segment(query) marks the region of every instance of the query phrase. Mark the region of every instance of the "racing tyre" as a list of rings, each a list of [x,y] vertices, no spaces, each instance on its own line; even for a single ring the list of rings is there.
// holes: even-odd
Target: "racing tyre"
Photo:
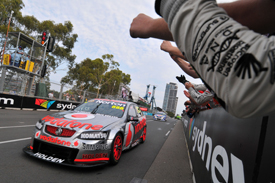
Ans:
[[[145,127],[144,126],[143,134],[141,138],[141,143],[144,143],[146,139],[147,128]]]
[[[119,162],[122,152],[122,147],[123,143],[121,134],[117,134],[114,139],[114,140],[112,144],[110,159],[110,163],[113,165],[115,165]]]

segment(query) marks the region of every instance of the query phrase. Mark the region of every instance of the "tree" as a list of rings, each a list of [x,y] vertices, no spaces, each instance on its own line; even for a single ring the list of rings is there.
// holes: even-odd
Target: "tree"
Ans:
[[[105,95],[105,94],[112,95],[116,94],[117,93],[119,89],[120,83],[122,83],[126,85],[129,85],[131,80],[130,75],[128,74],[123,73],[121,70],[117,69],[113,70],[112,70],[106,73],[104,77],[103,82],[105,82],[105,83],[101,88],[101,93]]]
[[[172,118],[174,118],[175,114],[169,111],[166,111],[168,116]]]
[[[100,91],[104,94],[108,94],[118,92],[118,86],[121,81],[125,82],[125,84],[129,84],[131,80],[129,74],[124,73],[118,69],[119,63],[113,60],[113,55],[106,54],[101,57],[94,60],[87,58],[80,63],[75,65],[73,68],[70,68],[66,76],[62,78],[61,82],[65,84],[66,83],[71,85],[75,85],[78,88],[82,90],[87,90],[93,92],[97,91],[97,98]]]
[[[55,73],[57,68],[61,65],[67,63],[68,68],[71,68],[74,64],[76,56],[72,54],[72,50],[76,41],[77,41],[78,35],[73,33],[73,24],[69,21],[65,21],[64,24],[60,23],[55,24],[55,22],[51,20],[46,20],[41,22],[34,17],[29,15],[23,16],[20,10],[25,6],[22,0],[0,0],[0,22],[1,20],[0,32],[2,40],[6,36],[8,21],[12,9],[14,11],[13,18],[10,25],[10,32],[14,31],[18,32],[19,31],[34,39],[38,38],[37,39],[38,42],[40,42],[40,37],[44,31],[48,31],[52,37],[55,37],[55,41],[54,52],[48,53],[46,57],[45,62],[48,66],[47,73],[48,77],[51,71]]]

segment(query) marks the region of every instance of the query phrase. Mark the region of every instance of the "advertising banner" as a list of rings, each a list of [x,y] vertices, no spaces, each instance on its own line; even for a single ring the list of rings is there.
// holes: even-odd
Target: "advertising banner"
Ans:
[[[22,97],[21,96],[6,94],[1,94],[0,92],[0,107],[8,107],[21,108]]]
[[[22,108],[31,108],[36,109],[59,110],[71,110],[75,108],[76,106],[80,104],[80,103],[75,102],[63,101],[55,100],[51,100],[43,98],[36,98],[28,97],[24,97],[22,103]]]
[[[79,102],[75,102],[56,100],[50,100],[46,98],[42,98],[30,97],[14,95],[6,94],[1,94],[0,92],[0,107],[4,107],[19,108],[41,109],[52,110],[71,110],[73,109],[80,104]]]
[[[260,143],[259,145],[263,147],[263,151],[258,153],[259,154],[259,158],[257,164],[259,164],[259,174],[257,178],[257,182],[266,183],[275,183],[275,173],[274,175],[275,167],[275,141],[274,143],[275,137],[275,115],[270,115],[272,116],[264,117],[265,121],[266,120],[262,126],[262,134],[261,138],[259,142]]]
[[[214,182],[214,183],[227,182],[238,183],[253,182],[253,177],[257,168],[255,164],[258,154],[259,148],[258,143],[260,138],[262,122],[262,118],[240,119],[234,117],[230,115],[222,108],[217,108],[209,110],[203,111],[189,120],[186,115],[183,120],[186,138],[188,143],[189,151],[195,177],[197,183]]]

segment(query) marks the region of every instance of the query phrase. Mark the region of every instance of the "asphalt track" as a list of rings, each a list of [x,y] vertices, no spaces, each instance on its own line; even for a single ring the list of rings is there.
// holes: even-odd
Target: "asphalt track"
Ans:
[[[121,160],[118,165],[114,166],[109,165],[91,168],[77,168],[58,165],[46,162],[30,157],[21,150],[28,143],[33,132],[34,125],[39,118],[55,112],[49,111],[34,111],[14,110],[0,109],[0,153],[1,157],[0,166],[0,183],[34,183],[38,182],[45,183],[77,182],[112,183],[172,183],[192,183],[192,176],[183,130],[183,125],[180,120],[170,119],[166,122],[153,121],[151,117],[147,116],[147,137],[145,143],[137,146],[129,151],[123,151]]]

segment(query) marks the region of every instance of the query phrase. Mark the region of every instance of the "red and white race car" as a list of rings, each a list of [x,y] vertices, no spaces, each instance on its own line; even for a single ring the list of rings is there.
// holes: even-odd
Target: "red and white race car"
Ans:
[[[100,99],[94,99],[80,105],[71,111],[61,112],[46,116],[36,122],[35,131],[30,144],[23,149],[24,152],[32,156],[49,162],[66,165],[73,166],[87,167],[109,163],[116,164],[119,162],[123,150],[129,149],[136,145],[145,141],[146,137],[146,117],[135,103],[123,101]]]

